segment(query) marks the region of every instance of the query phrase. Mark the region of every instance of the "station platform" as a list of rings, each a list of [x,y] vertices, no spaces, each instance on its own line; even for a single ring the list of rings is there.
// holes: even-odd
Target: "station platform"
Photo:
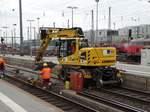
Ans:
[[[14,58],[26,60],[30,60],[33,61],[35,60],[35,56],[31,56],[23,55],[25,56],[15,55],[8,54],[6,55],[1,55],[0,53],[0,56]],[[46,61],[50,61],[54,63],[59,64],[59,63],[56,56],[50,56],[48,57],[43,57],[43,60]]]
[[[20,89],[12,85],[1,79],[0,80],[0,112],[62,112],[64,111],[60,109],[40,99]]]
[[[150,66],[138,65],[129,64],[125,64],[120,62],[117,62],[116,65],[117,68],[121,69],[134,74],[144,74],[146,77],[146,75],[150,76]]]

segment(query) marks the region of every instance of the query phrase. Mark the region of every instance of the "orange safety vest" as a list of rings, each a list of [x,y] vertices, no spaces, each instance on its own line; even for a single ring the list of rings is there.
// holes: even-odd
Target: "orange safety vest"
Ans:
[[[75,45],[71,45],[71,53],[75,53],[76,47],[75,49]]]
[[[5,60],[2,58],[0,58],[0,64],[5,64]]]
[[[52,70],[49,68],[43,68],[41,72],[42,77],[43,79],[47,79],[51,78],[51,74]]]

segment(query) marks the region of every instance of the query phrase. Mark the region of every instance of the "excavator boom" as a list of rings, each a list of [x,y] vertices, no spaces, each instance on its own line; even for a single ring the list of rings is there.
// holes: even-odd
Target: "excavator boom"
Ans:
[[[49,42],[53,39],[70,38],[84,37],[83,33],[81,29],[82,28],[68,28],[70,29],[66,28],[48,28],[50,27],[46,28],[46,27],[43,28],[44,27],[40,28],[41,40],[40,39],[41,43],[41,44],[36,57],[35,58],[35,62],[37,63],[41,62],[44,54],[48,46]]]

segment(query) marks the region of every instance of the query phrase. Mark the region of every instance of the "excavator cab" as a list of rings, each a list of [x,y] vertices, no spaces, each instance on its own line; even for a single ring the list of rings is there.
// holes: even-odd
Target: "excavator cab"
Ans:
[[[59,58],[63,57],[61,58],[66,57],[67,57],[67,56],[75,54],[75,53],[77,49],[80,50],[80,49],[89,47],[88,42],[88,40],[86,39],[81,39],[81,38],[77,40],[75,38],[69,39],[71,38],[67,39],[59,39],[56,43],[56,47],[58,47],[59,48],[58,53],[57,57],[58,55]]]
[[[59,56],[57,56],[61,58],[62,57],[66,57],[75,53],[76,47],[76,39],[62,39],[58,42],[60,43],[59,45],[59,49],[58,53],[59,51]]]

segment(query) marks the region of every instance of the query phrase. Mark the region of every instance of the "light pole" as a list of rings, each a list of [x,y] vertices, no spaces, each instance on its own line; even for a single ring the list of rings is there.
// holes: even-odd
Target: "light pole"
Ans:
[[[7,29],[10,27],[5,26],[3,27],[1,27],[5,29],[5,41],[6,39],[5,44],[7,44],[7,37],[8,39],[7,34]]]
[[[38,28],[38,32],[39,30],[39,22],[40,18],[38,17],[37,16]]]
[[[116,28],[116,22],[113,22],[114,27],[114,31]]]
[[[30,24],[30,55],[32,58],[32,48],[31,44],[32,36],[32,22],[34,22],[34,20],[27,20]]]
[[[5,36],[4,42],[6,46],[7,44],[7,29],[10,27],[4,26],[5,27],[1,27],[5,29],[4,38]],[[4,46],[3,45],[3,49],[2,52],[3,50],[3,55],[5,55],[6,51]]]
[[[136,35],[136,38],[138,38],[139,34],[139,30],[138,23],[137,19],[133,17],[131,17],[131,20],[135,22]]]
[[[41,43],[40,42],[40,20],[39,22],[40,18],[38,17],[37,16],[38,25],[38,29],[37,33],[38,31],[37,36],[37,43]],[[38,45],[39,44],[37,44],[37,45]]]
[[[17,24],[13,24],[14,30],[13,28],[14,36],[12,38],[12,47],[14,45],[15,48],[16,46],[16,28],[15,28]],[[13,40],[13,38],[14,38],[14,39]]]
[[[35,56],[36,50],[36,27],[33,27],[34,31],[34,42],[33,40],[34,48],[33,53]]]
[[[73,27],[73,10],[79,8],[77,7],[68,6],[67,8],[70,8],[72,11],[72,29]]]
[[[69,18],[67,21],[67,26],[69,29]]]
[[[97,4],[96,9],[96,36],[95,40],[97,43],[98,33],[98,4],[99,0],[95,0]]]
[[[2,30],[0,28],[0,37],[2,37]]]
[[[34,22],[34,20],[27,20],[28,23],[29,21],[30,27],[30,40],[32,40],[32,22]]]
[[[36,39],[39,39],[40,35],[40,28],[39,30],[40,18],[39,17],[35,18],[37,19],[38,25],[37,32],[38,32],[37,36],[38,38]]]
[[[22,2],[23,1],[19,0],[19,12],[20,26],[20,56],[23,56],[23,30],[22,17]]]
[[[53,23],[53,27],[55,28],[55,24],[56,25],[54,21]]]
[[[91,14],[92,12],[91,24],[92,22],[91,27],[91,45],[93,48],[94,44],[94,39],[95,41],[94,35],[95,37],[94,32],[94,11],[92,9]]]

